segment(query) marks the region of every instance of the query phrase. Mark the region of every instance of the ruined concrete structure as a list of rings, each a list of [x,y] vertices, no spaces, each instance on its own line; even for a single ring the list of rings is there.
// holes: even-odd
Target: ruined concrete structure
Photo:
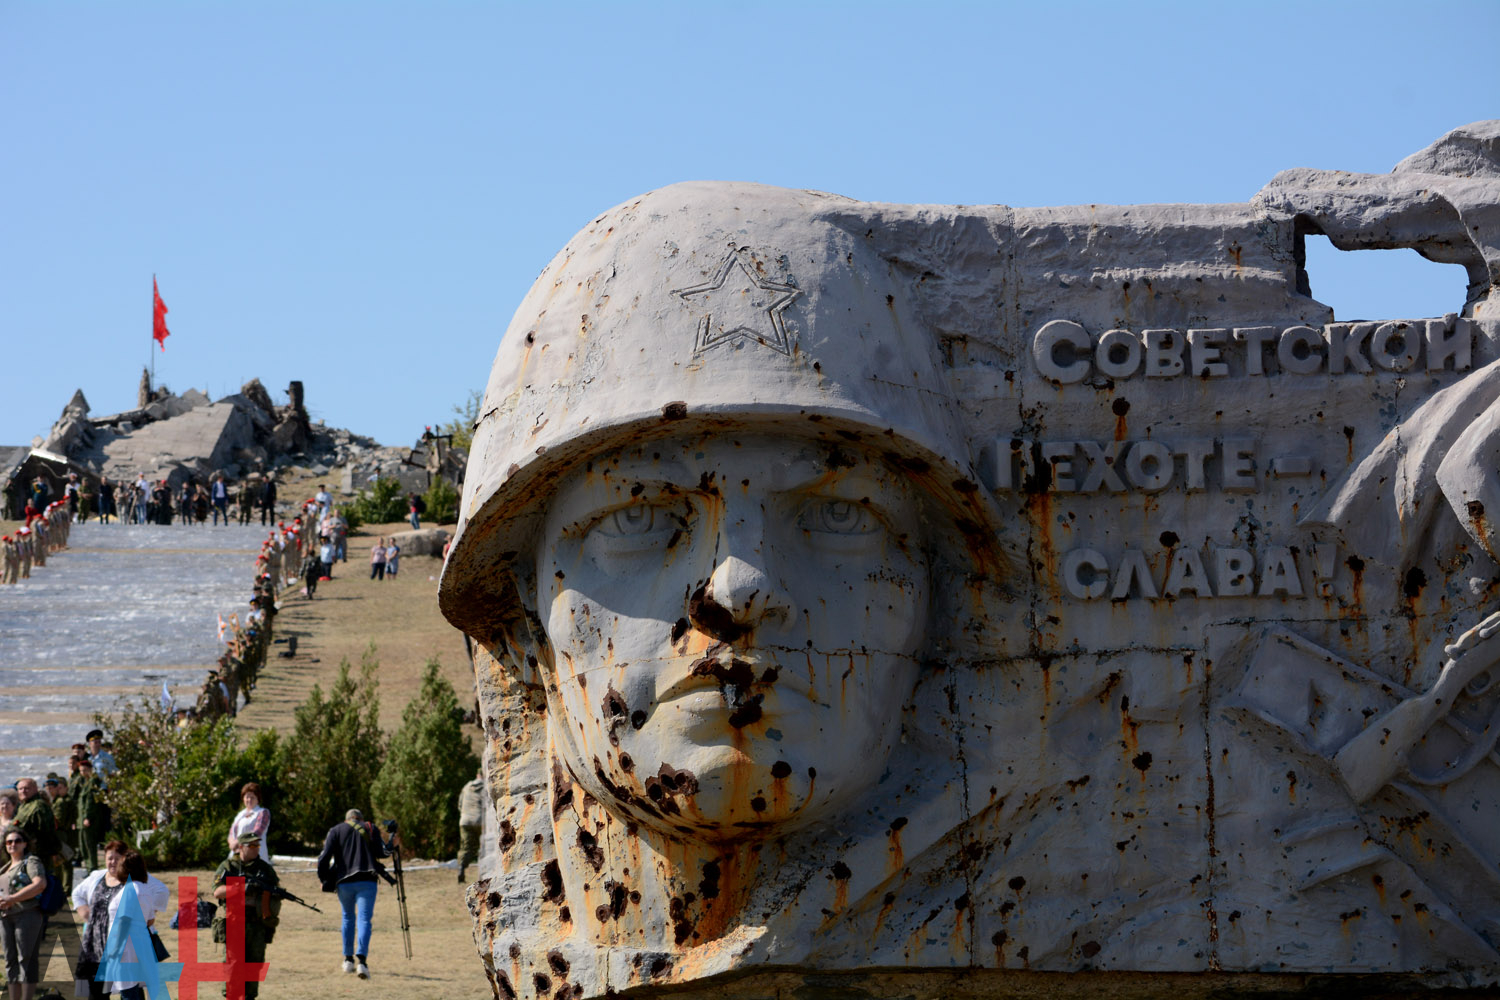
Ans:
[[[371,439],[338,429],[313,425],[303,404],[302,382],[290,382],[287,405],[277,406],[258,379],[251,379],[238,392],[214,401],[194,388],[177,395],[164,386],[151,387],[149,375],[143,372],[137,409],[94,418],[81,389],[76,392],[47,436],[33,440],[33,448],[67,458],[96,477],[101,474],[120,481],[144,472],[149,479],[166,479],[175,488],[190,478],[205,483],[214,471],[225,471],[233,480],[288,464],[294,457],[328,466],[357,462],[361,457],[373,459],[380,446]],[[379,456],[369,469],[382,471],[400,464],[395,453]]]
[[[495,843],[468,898],[495,997],[679,994],[958,995],[1328,988],[1329,974],[1384,988],[1479,986],[1500,980],[1500,617],[1500,538],[1500,121],[1458,129],[1384,176],[1290,170],[1245,204],[1018,209],[877,204],[746,184],[683,184],[647,194],[598,216],[544,270],[500,344],[471,453],[461,521],[440,589],[444,614],[476,639]],[[1334,317],[1304,272],[1303,239],[1316,232],[1343,248],[1406,247],[1468,270],[1467,302],[1435,303],[1432,317]]]

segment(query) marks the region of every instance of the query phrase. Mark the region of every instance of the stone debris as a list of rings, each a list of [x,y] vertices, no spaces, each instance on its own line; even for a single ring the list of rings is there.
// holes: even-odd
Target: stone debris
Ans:
[[[278,407],[258,378],[249,380],[239,391],[214,401],[195,388],[176,395],[165,387],[151,389],[149,375],[143,372],[137,409],[93,418],[82,390],[77,390],[48,434],[33,441],[33,447],[66,458],[73,466],[116,480],[133,479],[141,472],[150,480],[166,479],[175,490],[188,478],[204,482],[214,471],[223,471],[233,482],[274,472],[330,478],[341,494],[351,495],[370,486],[378,478],[396,478],[403,491],[425,492],[429,484],[429,439],[426,435],[413,449],[381,445],[370,437],[310,420],[304,406],[302,383],[293,381],[288,388],[289,403]],[[447,475],[461,477],[465,455],[456,451],[457,460],[442,466]]]

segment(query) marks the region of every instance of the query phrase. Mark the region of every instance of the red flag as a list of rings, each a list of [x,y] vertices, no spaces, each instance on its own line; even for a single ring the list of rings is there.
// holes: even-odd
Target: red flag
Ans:
[[[159,343],[163,352],[165,339],[170,335],[167,327],[165,318],[168,311],[159,293],[156,280],[153,275],[153,297],[154,301],[153,316],[153,339]]]

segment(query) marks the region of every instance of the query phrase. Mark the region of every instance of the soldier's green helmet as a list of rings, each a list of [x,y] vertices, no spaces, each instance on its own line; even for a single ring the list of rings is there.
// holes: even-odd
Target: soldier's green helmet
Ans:
[[[1005,566],[1005,525],[976,472],[932,333],[919,322],[907,301],[905,280],[846,224],[853,202],[826,194],[739,183],[682,183],[643,195],[604,213],[569,242],[534,283],[500,343],[474,433],[457,530],[440,583],[440,607],[451,623],[483,642],[501,637],[520,609],[514,568],[535,558],[538,526],[558,479],[581,462],[625,445],[688,430],[750,431],[860,443],[915,480],[947,543],[963,552],[974,573],[997,573]]]

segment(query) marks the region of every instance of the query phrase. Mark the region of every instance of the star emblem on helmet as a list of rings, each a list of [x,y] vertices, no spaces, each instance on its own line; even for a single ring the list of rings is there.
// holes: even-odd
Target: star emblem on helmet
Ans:
[[[756,343],[787,356],[791,356],[791,341],[784,322],[784,312],[801,293],[795,286],[770,280],[755,273],[747,255],[731,251],[724,259],[713,278],[703,284],[675,290],[671,293],[698,312],[693,354],[700,354],[720,346],[745,341]]]

